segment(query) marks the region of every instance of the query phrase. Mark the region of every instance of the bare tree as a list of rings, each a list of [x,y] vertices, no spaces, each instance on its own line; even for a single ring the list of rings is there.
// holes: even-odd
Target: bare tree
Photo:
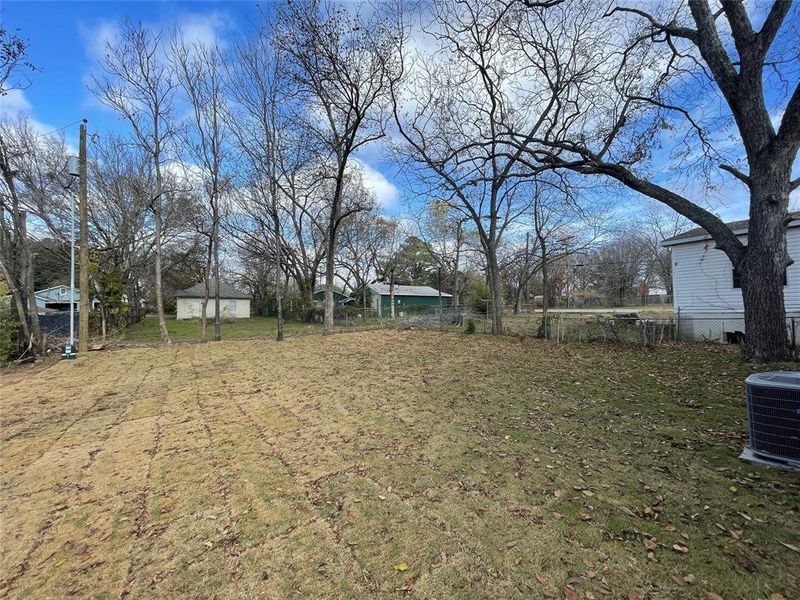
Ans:
[[[280,10],[278,43],[292,59],[287,64],[299,97],[305,108],[304,123],[308,136],[325,153],[324,173],[332,182],[329,213],[326,226],[325,305],[324,325],[326,333],[333,329],[335,261],[338,231],[341,224],[349,215],[367,207],[351,204],[350,209],[344,209],[344,191],[353,153],[384,135],[384,112],[389,96],[389,89],[397,73],[396,61],[400,31],[387,24],[387,17],[375,7],[362,6],[357,9],[347,5],[316,0],[289,3]]]
[[[174,139],[173,108],[174,94],[177,83],[171,68],[163,56],[169,46],[162,32],[153,32],[140,23],[136,24],[125,21],[115,41],[106,43],[106,50],[102,65],[104,75],[93,77],[92,89],[99,101],[116,111],[130,127],[135,142],[147,153],[155,182],[155,189],[149,204],[153,215],[154,230],[155,286],[156,306],[162,340],[166,343],[171,343],[165,317],[162,284],[162,270],[163,216],[165,200],[169,202],[169,190],[165,187],[164,166],[168,146]]]
[[[142,284],[152,260],[154,247],[152,213],[149,207],[153,192],[146,154],[137,146],[133,146],[121,135],[93,136],[91,152],[93,160],[89,161],[90,201],[88,205],[90,242],[93,254],[91,276],[101,310],[101,330],[105,338],[109,319],[115,311],[122,311],[124,306],[128,307],[127,323],[132,324],[139,318]]]
[[[220,226],[223,198],[231,180],[230,175],[226,172],[231,154],[231,147],[227,139],[229,134],[226,100],[225,60],[217,44],[205,45],[200,43],[186,44],[179,30],[173,40],[171,55],[180,84],[191,108],[191,114],[184,132],[184,147],[191,162],[200,167],[203,194],[205,195],[210,227],[205,233],[209,240],[207,256],[208,269],[204,278],[204,295],[201,306],[201,318],[202,340],[207,340],[207,307],[210,289],[210,275],[213,280],[214,314],[214,341],[221,341],[220,272]]]
[[[3,119],[0,123],[0,223],[0,270],[9,287],[26,345],[34,355],[44,351],[34,292],[35,255],[31,245],[33,237],[29,220],[32,216],[55,236],[64,238],[63,216],[69,212],[69,202],[74,202],[74,196],[64,189],[66,176],[66,150],[63,139],[53,136],[39,137],[26,117],[15,119]]]
[[[395,277],[398,267],[398,253],[404,233],[398,220],[390,218],[379,218],[376,224],[380,243],[375,256],[375,267],[377,278],[389,284],[390,318],[395,319]],[[382,305],[379,304],[378,313],[382,317]]]
[[[9,287],[23,335],[33,354],[43,351],[41,335],[33,290],[34,270],[34,257],[30,247],[27,226],[27,213],[15,179],[18,174],[17,163],[34,148],[24,148],[23,140],[31,137],[24,132],[30,132],[30,125],[22,118],[14,125],[6,118],[0,127],[0,173],[2,177],[2,188],[0,192],[0,269]],[[6,96],[10,90],[27,87],[28,83],[25,72],[37,69],[28,59],[28,44],[18,35],[0,26],[0,96]]]
[[[563,44],[578,47],[597,64],[559,94],[561,108],[552,128],[538,138],[530,153],[543,164],[584,174],[605,176],[668,206],[706,230],[740,273],[746,325],[745,355],[749,361],[762,362],[785,359],[789,354],[782,283],[785,270],[792,261],[787,252],[785,234],[790,193],[800,186],[800,180],[791,178],[800,143],[800,85],[795,81],[798,56],[797,9],[787,0],[774,1],[757,29],[743,2],[722,2],[718,11],[706,0],[692,0],[649,12],[640,6],[617,6],[609,10],[590,3],[565,3],[547,8],[517,6],[509,33],[529,59],[531,71],[557,74],[559,65],[547,64],[542,56],[560,51]],[[687,188],[657,180],[643,170],[651,154],[654,136],[665,126],[683,133],[684,150],[678,164],[684,172],[692,165],[707,173],[715,167],[729,174],[750,193],[750,216],[747,243],[740,239]],[[732,163],[714,135],[724,124],[713,120],[702,100],[720,94],[731,123],[745,157],[741,164]],[[785,89],[785,94],[766,94],[766,83]],[[525,143],[525,129],[515,134],[519,144]]]
[[[278,321],[277,340],[283,340],[283,301],[289,274],[293,275],[302,293],[309,303],[323,251],[316,230],[323,231],[319,202],[313,198],[316,184],[305,165],[314,159],[314,154],[305,147],[291,111],[285,109],[291,98],[285,75],[285,52],[274,45],[272,20],[264,16],[259,36],[239,46],[236,52],[237,66],[232,75],[231,94],[240,109],[233,116],[233,131],[248,165],[249,188],[252,192],[245,209],[252,219],[262,222],[264,230],[272,236],[270,254],[274,267],[274,288]]]
[[[361,299],[365,315],[368,308],[368,284],[372,281],[375,274],[374,270],[378,253],[382,243],[381,235],[384,230],[380,225],[378,212],[374,207],[372,210],[360,212],[352,215],[342,223],[337,258],[337,274],[343,280],[346,291],[361,292]]]
[[[640,241],[630,229],[623,228],[611,239],[606,241],[587,257],[586,267],[594,283],[595,288],[606,297],[607,301],[613,305],[624,305],[627,298],[635,296],[638,290],[646,284],[649,271],[650,259],[647,247]]]
[[[28,59],[28,43],[19,34],[19,30],[12,32],[4,27],[0,27],[0,96],[6,96],[10,90],[27,88],[30,84],[27,78],[27,72],[36,71],[37,67]]]
[[[556,105],[555,91],[567,86],[570,72],[549,80],[541,77],[519,78],[518,67],[521,57],[510,54],[505,49],[505,25],[508,8],[500,3],[445,2],[434,5],[429,29],[438,42],[438,51],[428,59],[408,57],[405,67],[409,70],[406,88],[394,87],[394,117],[403,142],[397,149],[405,166],[431,194],[441,198],[470,222],[485,256],[491,299],[492,333],[502,332],[503,293],[498,252],[508,228],[528,213],[531,195],[523,193],[521,186],[541,169],[532,161],[525,161],[525,151],[534,138],[544,135],[551,122],[551,113]],[[513,122],[514,129],[525,132],[520,141],[509,138],[507,132]]]
[[[650,263],[650,269],[654,274],[656,279],[669,295],[673,294],[672,277],[672,259],[670,250],[660,245],[664,240],[680,233],[686,229],[689,221],[678,213],[670,210],[663,204],[651,203],[640,220],[634,234],[636,238],[646,249]]]
[[[462,214],[453,210],[447,202],[440,200],[432,200],[420,214],[416,222],[418,239],[428,256],[435,266],[435,277],[438,294],[439,311],[443,311],[443,288],[448,286],[452,294],[452,309],[457,309],[459,304],[460,286],[459,268],[463,242],[463,228],[464,218]]]

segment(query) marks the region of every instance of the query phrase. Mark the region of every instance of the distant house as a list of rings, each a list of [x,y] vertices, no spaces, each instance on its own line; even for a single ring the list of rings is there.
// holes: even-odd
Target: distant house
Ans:
[[[428,286],[417,286],[395,285],[394,290],[395,312],[401,316],[404,311],[404,307],[417,306],[428,306],[435,307],[439,305],[440,291]],[[381,316],[390,312],[390,286],[386,283],[375,283],[367,285],[371,295],[371,307]],[[442,292],[441,297],[443,306],[450,306],[452,299],[452,295]]]
[[[343,305],[348,299],[349,301],[349,296],[335,289],[333,291],[334,303],[337,305]],[[314,290],[312,296],[315,301],[324,303],[325,299],[325,287],[319,287]]]
[[[724,341],[736,338],[738,332],[744,333],[744,309],[738,274],[725,253],[718,249],[710,235],[701,228],[695,228],[662,241],[662,246],[671,250],[674,310],[679,317],[680,335],[686,339]],[[800,317],[800,263],[796,262],[787,268],[784,284],[784,297],[787,317]],[[796,260],[800,255],[800,214],[795,213],[787,226],[786,236],[788,255]],[[745,220],[726,224],[746,244],[749,221]]]
[[[250,311],[251,297],[248,293],[241,291],[226,283],[220,281],[220,309],[221,317],[234,318],[250,318]],[[204,294],[204,285],[201,283],[176,293],[176,319],[185,319],[200,318],[201,314],[202,301]],[[209,294],[209,299],[206,312],[209,318],[215,318],[215,311],[214,290],[212,285]]]
[[[68,311],[70,308],[70,286],[61,284],[33,292],[36,298],[37,312],[45,312],[40,309],[48,309],[48,311]],[[79,312],[80,291],[77,287],[74,290],[74,310]],[[98,298],[93,298],[91,302],[91,310],[96,309],[99,302]]]

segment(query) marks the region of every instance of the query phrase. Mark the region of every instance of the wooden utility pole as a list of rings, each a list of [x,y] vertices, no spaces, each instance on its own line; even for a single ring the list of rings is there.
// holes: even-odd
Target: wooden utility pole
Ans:
[[[88,351],[89,325],[89,299],[90,293],[89,288],[88,265],[89,258],[88,251],[88,201],[86,131],[86,119],[80,126],[79,151],[79,207],[80,229],[79,278],[79,318],[78,349],[80,353]]]

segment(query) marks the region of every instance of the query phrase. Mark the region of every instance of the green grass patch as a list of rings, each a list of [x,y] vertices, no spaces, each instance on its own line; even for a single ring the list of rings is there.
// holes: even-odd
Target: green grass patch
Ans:
[[[277,319],[273,317],[253,317],[246,319],[238,319],[221,323],[221,335],[224,340],[242,339],[258,337],[274,337],[277,332]],[[149,316],[124,331],[122,342],[128,344],[156,344],[161,343],[161,338],[158,320],[155,316]],[[201,342],[201,326],[199,320],[193,319],[184,319],[180,320],[170,317],[167,321],[167,328],[173,342]],[[284,326],[285,334],[292,335],[321,331],[321,324],[300,322],[293,320],[286,320]],[[208,322],[208,338],[213,340],[214,330],[213,321]]]

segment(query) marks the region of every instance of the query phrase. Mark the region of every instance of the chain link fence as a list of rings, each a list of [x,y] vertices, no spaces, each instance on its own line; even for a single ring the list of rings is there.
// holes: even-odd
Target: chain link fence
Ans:
[[[678,314],[652,316],[638,314],[633,307],[630,312],[571,312],[549,311],[546,320],[542,311],[531,311],[517,315],[507,314],[503,316],[503,334],[546,338],[559,343],[589,342],[635,344],[645,346],[653,346],[669,342],[710,342],[727,344],[740,343],[744,340],[744,318],[695,318],[683,317]],[[491,333],[491,316],[487,313],[447,307],[441,310],[437,307],[428,306],[397,312],[394,320],[386,315],[378,316],[369,310],[338,313],[335,324],[339,330],[383,328],[398,328],[405,329],[420,328],[479,333]],[[786,320],[787,336],[794,348],[796,345],[800,318],[790,316]]]

